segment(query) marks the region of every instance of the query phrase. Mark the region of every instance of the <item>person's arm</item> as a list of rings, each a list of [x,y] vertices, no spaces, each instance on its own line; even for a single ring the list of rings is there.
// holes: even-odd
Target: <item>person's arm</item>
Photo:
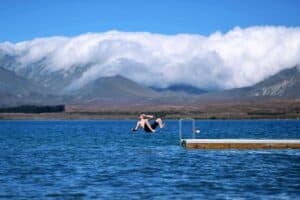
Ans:
[[[140,126],[140,122],[137,122],[136,127],[131,129],[133,131],[137,131]]]
[[[148,120],[146,120],[145,124],[149,129],[151,132],[155,132],[154,128],[153,130]]]
[[[153,119],[155,117],[152,115],[145,115],[145,117],[149,119]]]

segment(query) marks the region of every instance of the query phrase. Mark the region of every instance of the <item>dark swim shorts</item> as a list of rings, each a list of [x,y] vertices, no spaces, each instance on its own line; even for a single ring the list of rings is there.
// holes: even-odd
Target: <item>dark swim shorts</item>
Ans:
[[[151,124],[151,128],[153,129],[157,129],[156,128],[159,124],[155,121]],[[145,123],[144,130],[147,132],[151,132],[151,131]]]

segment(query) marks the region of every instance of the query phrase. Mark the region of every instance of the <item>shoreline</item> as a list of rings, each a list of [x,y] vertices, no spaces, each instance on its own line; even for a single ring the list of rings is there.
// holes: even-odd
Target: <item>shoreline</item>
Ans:
[[[76,120],[137,120],[136,113],[132,114],[127,114],[113,113],[109,114],[105,113],[92,113],[86,112],[82,113],[74,112],[65,112],[63,113],[43,113],[39,114],[25,113],[0,113],[0,121],[9,120],[59,120],[75,121]],[[265,115],[244,115],[226,114],[206,113],[199,115],[195,114],[181,113],[174,114],[158,115],[153,114],[157,117],[160,117],[167,120],[177,120],[183,118],[191,118],[199,120],[300,120],[300,116],[293,113],[286,113],[283,115],[271,115],[273,114],[268,115],[264,114]]]
[[[245,120],[258,119],[291,119],[300,120],[300,100],[292,100],[290,101],[275,101],[253,102],[213,102],[189,104],[158,104],[160,105],[146,104],[118,105],[100,105],[96,104],[78,105],[65,105],[65,109],[61,112],[26,113],[22,113],[22,111],[16,112],[0,112],[0,120],[79,120],[128,120],[132,119],[136,120],[138,115],[142,113],[152,114],[156,117],[160,117],[164,119],[170,119],[191,118],[198,119],[215,120],[219,119],[224,120],[237,120],[241,119]]]

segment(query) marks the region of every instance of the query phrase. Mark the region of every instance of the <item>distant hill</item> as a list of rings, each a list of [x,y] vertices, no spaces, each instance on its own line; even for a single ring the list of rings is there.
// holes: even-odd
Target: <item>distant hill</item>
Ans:
[[[179,104],[190,103],[201,100],[211,101],[212,100],[222,101],[224,100],[233,101],[237,100],[242,101],[249,99],[300,99],[300,67],[295,67],[284,70],[250,87],[239,88],[215,92],[209,92],[193,86],[184,84],[175,84],[163,89],[159,88],[149,88],[122,76],[101,77],[93,81],[89,82],[81,88],[71,91],[67,90],[70,86],[83,76],[85,72],[93,66],[93,63],[80,66],[80,65],[73,66],[68,69],[61,68],[59,71],[49,71],[46,66],[47,64],[47,58],[43,58],[26,66],[21,66],[17,58],[6,54],[0,51],[0,105],[11,105],[27,103],[48,104],[84,104],[88,103],[101,104],[101,102],[107,102],[117,105],[121,102],[133,104],[145,104],[149,103],[154,104]]]
[[[239,88],[217,92],[208,93],[201,96],[200,99],[228,100],[259,99],[300,99],[300,67],[296,65],[295,67],[283,70],[274,75],[269,77],[262,81],[254,85],[249,87]]]
[[[3,93],[19,96],[20,97],[32,94],[32,93],[36,93],[43,92],[44,88],[35,83],[17,75],[13,72],[12,72],[0,67],[0,92]]]
[[[0,94],[1,100],[0,105],[7,104],[12,104],[21,101],[25,101],[29,98],[33,100],[40,99],[41,95],[41,94],[44,90],[45,89],[36,84],[22,77],[18,76],[13,72],[7,70],[0,67]]]
[[[71,94],[74,98],[74,101],[79,102],[84,102],[109,101],[114,102],[127,101],[134,100],[149,101],[160,96],[159,92],[156,92],[149,88],[140,85],[135,82],[128,79],[124,77],[118,75],[118,76],[109,77],[105,77],[99,78],[91,82],[79,89],[72,92]]]
[[[64,89],[68,86],[75,80],[79,79],[85,71],[89,69],[91,66],[90,64],[82,65],[75,65],[68,69],[53,70],[48,70],[47,65],[49,65],[47,58],[48,57],[44,57],[34,62],[27,65],[23,66],[18,62],[18,58],[5,53],[0,51],[0,67],[9,71],[13,72],[20,77],[34,82],[39,83],[39,85],[47,88],[47,90],[53,94],[60,95],[64,95]]]
[[[175,84],[170,86],[166,88],[159,88],[153,87],[154,90],[160,92],[166,92],[181,93],[188,94],[197,95],[205,93],[207,93],[207,91],[190,85],[184,84]]]
[[[248,93],[249,96],[262,96],[277,97],[296,98],[300,98],[300,66],[299,66],[283,70],[278,73],[251,87],[251,88]]]
[[[51,93],[49,89],[33,81],[27,79],[18,75],[13,72],[0,67],[0,106],[14,105],[25,104],[54,104],[61,103],[67,100],[67,96],[58,96]]]

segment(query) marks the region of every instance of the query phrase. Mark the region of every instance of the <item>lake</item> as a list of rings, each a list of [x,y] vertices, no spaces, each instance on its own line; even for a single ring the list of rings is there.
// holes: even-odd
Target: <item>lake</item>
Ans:
[[[0,198],[9,199],[42,199],[46,198],[65,199],[227,199],[300,199],[300,150],[187,150],[179,146],[178,131],[178,121],[166,121],[166,127],[154,134],[147,134],[142,131],[131,133],[130,128],[134,127],[136,121],[121,121],[0,121]],[[271,139],[283,138],[291,139],[300,138],[300,121],[294,120],[200,120],[196,122],[201,131],[199,138],[248,138]],[[190,137],[190,122],[184,122],[184,137]]]

